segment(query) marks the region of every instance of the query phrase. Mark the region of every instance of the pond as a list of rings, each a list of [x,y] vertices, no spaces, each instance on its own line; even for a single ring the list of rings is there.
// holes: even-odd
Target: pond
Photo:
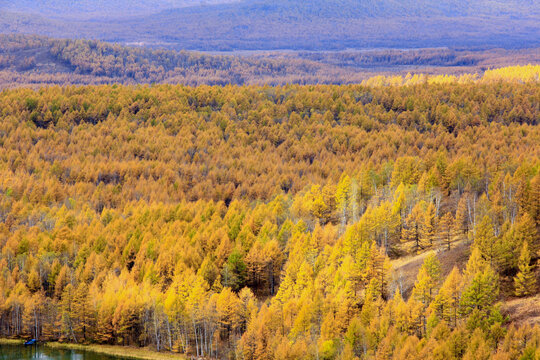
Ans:
[[[123,358],[109,356],[86,351],[59,349],[54,349],[42,346],[27,346],[27,347],[20,345],[0,345],[0,360],[26,360],[30,359],[49,360],[122,360]]]

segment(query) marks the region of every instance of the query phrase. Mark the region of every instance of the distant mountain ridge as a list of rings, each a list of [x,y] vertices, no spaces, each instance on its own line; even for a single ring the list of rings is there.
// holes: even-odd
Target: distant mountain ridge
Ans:
[[[438,16],[509,15],[538,13],[540,7],[532,0],[511,0],[507,1],[497,0],[480,0],[476,1],[462,0],[402,0],[314,0],[308,1],[292,0],[140,0],[18,0],[0,0],[0,9],[17,12],[36,13],[47,15],[65,16],[86,14],[91,15],[120,15],[118,16],[152,14],[162,11],[173,11],[179,8],[181,13],[187,13],[212,11],[216,9],[220,11],[235,11],[240,14],[249,12],[263,14],[270,14],[289,10],[291,17],[306,16],[350,18],[408,16]]]
[[[100,17],[119,17],[154,14],[163,10],[193,6],[205,6],[223,3],[229,3],[239,0],[83,0],[79,1],[75,0],[19,0],[15,1],[9,0],[0,0],[0,9],[17,12],[34,13],[64,17],[81,17],[85,18]]]
[[[99,4],[106,4],[105,0],[84,1],[78,5],[68,5],[74,1],[60,0],[33,1],[24,0],[0,8],[11,12],[0,15],[0,33],[35,33],[55,37],[89,38],[126,43],[138,42],[155,46],[179,49],[214,51],[291,49],[296,50],[334,50],[352,48],[482,47],[487,48],[502,47],[507,48],[536,47],[540,45],[540,2],[533,0],[480,0],[476,1],[462,0],[381,0],[314,0],[310,1],[292,0],[245,0],[234,2],[227,0],[207,0],[202,7],[198,0],[159,0],[155,2],[144,0],[137,2],[137,6],[114,21],[101,21],[98,17],[91,20],[70,20],[65,16],[72,10],[74,16],[84,10],[86,15],[109,9],[129,9],[130,0],[113,0],[99,9]],[[48,3],[67,6],[56,15],[66,17],[62,20],[48,14]]]
[[[480,0],[476,1],[464,0],[360,0],[312,0],[308,1],[296,0],[243,0],[237,2],[221,4],[220,11],[234,11],[238,13],[273,14],[287,11],[290,16],[295,17],[302,16],[344,18],[390,17],[421,16],[433,17],[438,16],[470,16],[487,15],[494,16],[539,14],[540,6],[531,0],[510,0],[506,1],[498,0]],[[189,9],[180,9],[179,12],[189,13],[197,10],[196,6]]]

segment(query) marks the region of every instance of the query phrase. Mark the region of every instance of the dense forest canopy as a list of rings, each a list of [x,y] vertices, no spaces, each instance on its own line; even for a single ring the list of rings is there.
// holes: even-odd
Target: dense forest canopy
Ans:
[[[216,86],[149,85],[129,86],[113,85],[3,90],[0,98],[0,335],[90,343],[144,346],[191,356],[248,359],[531,359],[540,357],[540,330],[538,321],[540,236],[540,89],[538,65],[490,70],[481,76],[405,76],[377,77],[356,85]]]

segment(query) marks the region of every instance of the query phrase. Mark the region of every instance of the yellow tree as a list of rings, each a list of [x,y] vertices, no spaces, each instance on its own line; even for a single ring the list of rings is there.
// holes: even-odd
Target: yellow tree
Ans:
[[[345,174],[343,174],[337,187],[335,196],[336,204],[339,214],[341,225],[343,230],[349,219],[348,212],[351,201],[351,180],[349,176]]]
[[[495,235],[494,231],[493,224],[490,217],[486,215],[476,227],[475,232],[474,244],[480,251],[482,255],[490,264],[492,267],[497,262],[499,253],[497,237]]]
[[[35,293],[31,296],[27,297],[24,306],[23,318],[23,322],[28,330],[28,333],[35,339],[40,339],[42,334],[43,326],[42,321],[45,302],[44,294],[40,291]]]
[[[440,289],[431,306],[432,306],[437,316],[445,321],[454,328],[457,327],[459,308],[461,293],[463,284],[461,275],[459,269],[455,266],[445,280]]]
[[[529,250],[534,254],[540,250],[540,236],[538,236],[537,230],[534,221],[528,213],[524,213],[519,219],[515,226],[514,237],[514,246],[518,246],[521,247],[524,242],[528,243]]]
[[[446,245],[447,249],[450,250],[454,235],[453,229],[454,219],[451,213],[447,212],[440,220],[438,230],[438,236],[442,244]]]
[[[38,272],[34,267],[30,272],[28,276],[27,285],[30,292],[35,293],[41,289],[41,281]]]
[[[437,225],[436,220],[436,212],[434,204],[430,203],[427,208],[423,215],[421,232],[422,236],[422,242],[424,245],[424,247],[433,247],[436,237],[436,231]]]
[[[62,332],[66,338],[74,341],[78,343],[79,340],[76,335],[76,319],[77,315],[74,306],[74,301],[75,291],[72,285],[68,284],[64,289],[62,295],[61,301],[60,320]]]
[[[216,305],[219,318],[219,321],[222,339],[229,341],[232,332],[236,330],[236,328],[239,324],[240,303],[238,298],[236,294],[229,288],[225,287],[222,291],[217,297]]]
[[[391,267],[389,260],[385,255],[384,249],[378,248],[374,241],[371,246],[365,273],[365,281],[372,293],[373,297],[385,297],[388,283],[388,279]]]
[[[426,258],[419,271],[413,290],[413,297],[423,305],[424,312],[422,316],[423,329],[425,334],[426,328],[426,310],[434,299],[436,293],[436,289],[439,285],[441,270],[440,263],[435,254],[429,254]]]
[[[476,329],[473,334],[470,340],[466,351],[463,357],[464,360],[488,360],[492,358],[492,353],[490,347],[486,341],[485,336],[481,329]]]
[[[256,298],[252,291],[246,287],[240,291],[238,295],[239,301],[239,311],[238,315],[239,319],[239,330],[242,334],[246,331],[249,321],[256,316],[258,308]]]
[[[425,247],[422,243],[421,227],[423,216],[423,211],[419,203],[413,207],[411,213],[407,217],[405,222],[405,226],[402,231],[402,242],[412,242],[413,246],[413,253],[418,253]]]
[[[393,210],[390,202],[385,201],[374,210],[374,220],[372,229],[377,234],[380,239],[379,243],[387,255],[393,245],[396,232],[400,223],[399,214]]]
[[[82,282],[74,293],[73,298],[73,302],[72,307],[74,312],[77,316],[77,321],[74,328],[75,332],[81,336],[77,337],[86,341],[92,338],[92,335],[94,327],[94,312],[89,297],[89,292],[88,285]]]
[[[459,201],[457,207],[453,229],[455,234],[458,239],[464,239],[468,231],[468,223],[467,215],[466,196],[462,196]]]
[[[530,191],[528,204],[528,210],[533,221],[535,222],[536,226],[540,226],[540,172],[530,181]]]
[[[518,274],[514,278],[514,282],[515,292],[516,296],[525,296],[533,294],[536,292],[536,280],[534,272],[532,267],[530,264],[531,258],[527,242],[524,242],[522,246],[518,263],[519,270]]]

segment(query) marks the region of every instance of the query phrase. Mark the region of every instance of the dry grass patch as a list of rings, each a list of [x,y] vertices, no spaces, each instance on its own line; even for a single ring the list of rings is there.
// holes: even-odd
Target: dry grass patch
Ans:
[[[397,259],[392,261],[392,265],[394,276],[394,282],[399,283],[404,297],[408,298],[414,286],[418,272],[423,263],[425,258],[430,254],[436,254],[441,264],[441,278],[443,279],[450,273],[454,266],[457,266],[461,269],[463,269],[467,261],[469,255],[470,243],[467,241],[460,241],[452,244],[450,251],[442,247],[436,250],[430,250],[417,255],[413,255]]]
[[[14,339],[0,338],[0,345],[20,345],[24,343],[24,340],[18,339]]]
[[[502,308],[502,313],[510,317],[510,322],[521,325],[524,324],[528,324],[532,325],[536,324],[540,324],[540,294],[531,297],[515,299],[509,300],[503,303]]]
[[[158,352],[145,348],[139,348],[123,346],[101,345],[91,345],[69,344],[54,342],[50,342],[45,345],[51,348],[67,349],[93,352],[113,356],[117,356],[125,358],[147,360],[169,360],[176,359],[174,360],[185,359],[184,355],[162,352]]]

